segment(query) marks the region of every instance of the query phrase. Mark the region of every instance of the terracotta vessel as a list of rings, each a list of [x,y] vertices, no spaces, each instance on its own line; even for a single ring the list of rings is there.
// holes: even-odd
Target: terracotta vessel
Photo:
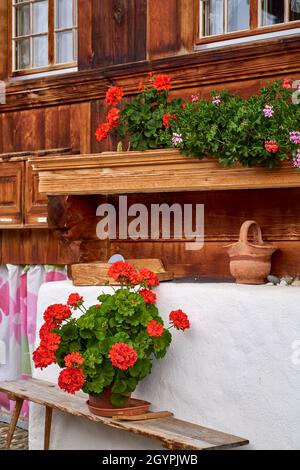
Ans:
[[[246,222],[241,226],[239,240],[238,242],[225,247],[230,257],[230,270],[232,275],[238,284],[252,284],[257,285],[265,283],[267,277],[270,273],[271,269],[271,256],[277,249],[277,247],[273,245],[264,243],[262,237],[261,229],[257,222],[251,220]],[[253,235],[253,243],[249,242],[248,237],[250,229],[252,229]]]
[[[101,395],[102,396],[97,396],[89,395],[89,405],[96,408],[114,408],[114,404],[113,406],[111,402],[112,389],[111,388],[107,388]],[[124,408],[128,402],[129,401],[131,396],[129,394],[128,396],[128,400],[124,404]]]

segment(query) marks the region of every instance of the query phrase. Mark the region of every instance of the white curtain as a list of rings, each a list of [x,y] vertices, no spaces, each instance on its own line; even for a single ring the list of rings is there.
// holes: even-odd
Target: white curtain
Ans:
[[[37,298],[40,285],[46,282],[57,281],[68,279],[65,267],[45,266],[28,266],[0,265],[0,381],[9,380],[13,380],[21,376],[31,376],[31,355],[34,347],[36,330]],[[0,409],[10,410],[12,405],[4,394],[0,394]],[[23,415],[27,416],[28,410],[28,405],[23,406]]]

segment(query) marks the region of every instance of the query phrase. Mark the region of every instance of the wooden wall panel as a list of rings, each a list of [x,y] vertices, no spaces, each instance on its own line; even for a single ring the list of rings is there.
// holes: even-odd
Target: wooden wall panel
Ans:
[[[148,7],[147,36],[147,50],[148,58],[152,60],[177,54],[183,54],[188,52],[192,52],[194,37],[194,0],[148,0]]]
[[[0,264],[61,264],[63,265],[71,260],[76,261],[75,256],[73,259],[73,254],[68,244],[64,243],[63,240],[59,240],[56,233],[45,229],[38,229],[26,230],[2,230],[0,237]]]
[[[147,0],[93,0],[93,66],[104,66],[144,60],[146,57],[146,31],[147,9]]]
[[[179,9],[179,0],[164,0],[163,2],[160,0],[149,0],[148,5],[147,43],[148,57],[151,59],[165,56],[178,51],[180,47],[180,15],[178,15]]]
[[[229,265],[229,258],[224,247],[224,242],[205,242],[203,249],[198,251],[187,251],[183,242],[160,242],[156,243],[150,242],[125,242],[121,243],[117,242],[111,244],[109,255],[116,253],[120,253],[127,258],[149,258],[153,257],[162,259],[166,265],[167,269],[174,272],[176,277],[189,277],[198,276],[207,280],[228,280],[232,279],[230,274]],[[300,276],[300,247],[299,242],[278,242],[279,250],[273,255],[272,262],[272,273],[279,276],[289,275],[294,276]]]
[[[7,113],[0,115],[0,147],[1,153],[17,152],[39,150],[55,148],[71,148],[81,150],[83,154],[90,152],[91,124],[90,103],[79,104],[60,106],[17,112]]]
[[[298,210],[300,198],[300,189],[280,189],[276,190],[260,190],[209,192],[142,195],[129,195],[128,206],[134,203],[144,204],[149,209],[151,204],[204,204],[205,210],[205,244],[202,250],[188,252],[185,240],[151,241],[113,239],[109,243],[98,240],[96,234],[96,225],[100,219],[95,216],[98,204],[105,202],[111,203],[118,211],[118,198],[110,196],[106,199],[100,196],[71,196],[62,202],[57,198],[50,198],[49,206],[53,226],[64,230],[64,238],[80,249],[80,261],[107,260],[111,254],[120,253],[126,258],[159,257],[176,276],[185,276],[200,275],[207,278],[229,279],[229,260],[224,246],[238,240],[240,227],[245,220],[254,219],[261,225],[265,241],[272,243],[279,247],[273,259],[273,273],[280,275],[289,274],[293,276],[300,276],[300,215]]]
[[[10,152],[65,147],[79,148],[83,154],[116,149],[117,139],[113,138],[101,144],[96,142],[94,135],[97,125],[104,120],[107,110],[103,100],[107,88],[111,83],[123,86],[129,99],[136,93],[138,83],[144,80],[150,70],[171,74],[173,84],[172,96],[190,97],[194,92],[206,97],[211,90],[225,88],[245,96],[257,91],[266,79],[283,78],[298,78],[300,54],[299,40],[296,36],[219,49],[193,52],[194,32],[194,0],[79,0],[79,72],[15,82],[11,81],[8,88],[7,104],[0,107],[0,152]],[[60,231],[46,230],[0,231],[0,261],[7,263],[59,263],[108,258],[109,254],[120,251],[127,257],[160,256],[177,275],[200,274],[205,277],[229,278],[229,264],[223,245],[237,239],[240,224],[246,219],[253,218],[261,223],[266,240],[279,244],[281,250],[274,255],[274,272],[281,274],[287,273],[300,275],[299,261],[300,221],[298,212],[300,193],[296,190],[239,191],[216,193],[198,193],[156,196],[156,202],[196,202],[205,204],[205,247],[200,252],[187,252],[183,241],[157,242],[114,241],[110,244],[97,240],[95,212],[99,199],[85,198],[56,201],[54,226],[62,226]],[[6,26],[2,21],[0,28],[0,80],[7,68]],[[134,195],[129,200],[149,205],[153,201],[152,196]],[[0,19],[7,1],[1,0]]]
[[[8,0],[1,0],[0,3],[0,80],[3,80],[7,78],[8,58]]]
[[[92,11],[93,4],[93,0],[78,0],[78,66],[79,70],[88,68],[92,65],[93,61],[92,36],[92,29],[93,9]]]

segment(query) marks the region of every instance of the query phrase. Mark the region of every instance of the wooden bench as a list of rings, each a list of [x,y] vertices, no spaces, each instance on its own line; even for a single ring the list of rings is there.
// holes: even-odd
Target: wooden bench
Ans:
[[[45,420],[44,449],[49,450],[52,415],[53,410],[90,420],[114,428],[126,431],[159,441],[165,449],[182,450],[226,449],[246,445],[250,442],[245,439],[213,430],[171,417],[141,421],[119,421],[114,419],[95,416],[89,412],[86,402],[86,396],[80,393],[74,396],[68,395],[51,383],[35,379],[21,379],[16,381],[0,382],[0,391],[5,392],[9,398],[16,402],[9,429],[5,448],[9,449],[24,400],[27,400],[45,406]]]

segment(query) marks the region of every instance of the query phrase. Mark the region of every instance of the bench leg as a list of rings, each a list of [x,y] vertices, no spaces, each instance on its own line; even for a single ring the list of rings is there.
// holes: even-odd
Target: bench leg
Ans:
[[[44,441],[44,450],[49,450],[50,444],[51,427],[52,421],[52,414],[53,410],[51,407],[47,406],[45,408],[45,422]]]
[[[10,447],[11,443],[14,433],[20,414],[24,401],[23,399],[15,398],[16,404],[15,403],[15,408],[12,416],[11,419],[7,436],[6,443],[4,449],[8,450]]]

